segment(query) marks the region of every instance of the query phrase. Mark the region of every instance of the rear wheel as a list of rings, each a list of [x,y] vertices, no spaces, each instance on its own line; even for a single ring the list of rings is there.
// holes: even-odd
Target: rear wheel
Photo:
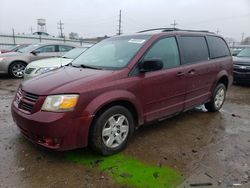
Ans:
[[[103,154],[104,155],[110,155],[118,152],[124,149],[127,145],[129,139],[132,135],[134,130],[134,120],[132,115],[129,110],[125,108],[122,106],[113,106],[108,109],[102,113],[98,115],[98,116],[94,122],[93,126],[90,133],[90,144],[92,148],[93,149],[99,153]]]
[[[15,62],[11,64],[9,68],[9,73],[12,77],[17,78],[23,78],[24,74],[24,69],[25,71],[26,64],[22,62]]]
[[[224,84],[221,83],[217,85],[214,91],[212,96],[211,101],[205,104],[205,108],[210,112],[215,112],[220,110],[223,105],[223,104],[225,100],[226,94],[226,88]]]

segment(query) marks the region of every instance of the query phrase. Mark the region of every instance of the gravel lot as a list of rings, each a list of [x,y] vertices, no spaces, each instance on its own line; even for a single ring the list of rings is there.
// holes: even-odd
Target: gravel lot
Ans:
[[[226,102],[219,113],[208,113],[202,107],[186,112],[167,120],[140,128],[135,134],[126,150],[121,154],[135,158],[143,163],[152,165],[160,168],[166,166],[177,171],[184,177],[185,181],[178,187],[189,187],[200,182],[200,186],[207,184],[208,185],[203,187],[231,187],[241,183],[243,185],[238,187],[250,187],[250,175],[250,86],[237,86],[233,85],[229,90]],[[11,102],[14,96],[16,89],[21,81],[1,76],[0,81],[0,162],[0,187],[112,187],[133,187],[133,185],[127,185],[118,181],[107,173],[96,166],[83,165],[69,160],[67,156],[72,152],[51,152],[40,148],[27,141],[20,133],[13,121],[11,116],[10,109]],[[82,151],[92,152],[88,149],[82,149]],[[81,153],[81,150],[77,150],[75,152]],[[84,159],[84,152],[82,156]]]

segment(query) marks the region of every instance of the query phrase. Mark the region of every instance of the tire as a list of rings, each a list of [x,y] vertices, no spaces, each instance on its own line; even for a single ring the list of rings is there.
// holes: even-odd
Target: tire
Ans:
[[[226,88],[224,84],[220,83],[216,86],[216,87],[214,91],[211,99],[210,102],[209,102],[205,104],[205,108],[210,112],[216,112],[220,110],[224,103],[226,95]]]
[[[127,146],[128,142],[134,131],[134,119],[130,111],[124,107],[122,106],[114,106],[109,108],[97,116],[92,125],[90,133],[90,145],[92,149],[99,153],[103,155],[111,155],[116,153],[122,150]]]
[[[27,63],[21,62],[16,62],[12,63],[9,67],[9,75],[14,78],[23,78],[24,74],[24,70],[27,65],[25,64]]]

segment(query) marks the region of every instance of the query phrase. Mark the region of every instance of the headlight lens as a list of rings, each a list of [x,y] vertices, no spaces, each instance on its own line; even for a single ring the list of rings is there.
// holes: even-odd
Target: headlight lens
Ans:
[[[39,74],[43,74],[50,71],[58,68],[59,67],[42,67],[44,68],[40,68],[34,73]]]
[[[79,95],[74,94],[71,94],[67,95],[55,95],[47,96],[43,104],[42,109],[44,111],[60,112],[73,111],[77,103],[79,96]]]

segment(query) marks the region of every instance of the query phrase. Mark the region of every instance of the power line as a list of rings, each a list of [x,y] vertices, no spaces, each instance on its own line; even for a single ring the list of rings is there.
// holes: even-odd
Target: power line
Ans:
[[[61,19],[58,24],[59,25],[58,29],[60,30],[60,37],[63,38],[64,36],[62,31],[64,28],[63,27],[64,23],[61,22]]]
[[[121,35],[122,34],[121,27],[121,9],[119,12],[119,20],[118,29],[118,33],[116,34]]]

